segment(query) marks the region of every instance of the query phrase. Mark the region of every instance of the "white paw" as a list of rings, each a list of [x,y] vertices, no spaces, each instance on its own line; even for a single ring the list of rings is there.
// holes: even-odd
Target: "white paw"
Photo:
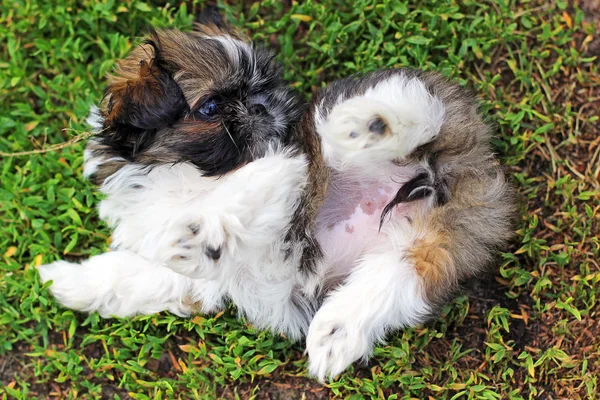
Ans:
[[[391,127],[398,127],[398,121],[393,111],[383,103],[375,100],[358,97],[348,100],[334,107],[323,126],[319,128],[319,133],[331,144],[335,144],[349,150],[360,150],[370,148],[383,141],[384,142],[394,134]]]
[[[368,357],[371,349],[371,344],[364,332],[351,323],[352,319],[344,310],[329,309],[325,308],[317,312],[309,328],[306,343],[309,360],[309,373],[322,382],[327,378],[331,379],[343,372],[350,364],[359,359]]]
[[[86,312],[96,311],[103,317],[108,318],[113,316],[124,317],[140,314],[147,315],[166,310],[181,316],[186,316],[196,309],[195,305],[183,300],[191,297],[195,300],[203,300],[201,294],[202,282],[194,283],[194,290],[189,292],[189,279],[133,253],[126,251],[111,251],[91,258],[78,264],[59,261],[39,267],[40,280],[45,283],[52,280],[52,284],[49,289],[59,302],[68,308]]]
[[[40,266],[38,270],[42,284],[49,281],[53,282],[49,289],[59,302],[69,308],[79,310],[86,311],[91,309],[93,305],[93,298],[90,297],[87,282],[81,282],[80,275],[81,268],[79,264],[71,263],[64,261],[56,261],[56,262]]]
[[[239,225],[239,221],[232,218],[219,217],[213,213],[209,213],[213,215],[187,215],[171,224],[167,231],[162,237],[158,252],[158,257],[165,266],[180,274],[195,278],[210,278],[214,275],[226,252],[232,252],[234,243],[228,240],[235,225]]]

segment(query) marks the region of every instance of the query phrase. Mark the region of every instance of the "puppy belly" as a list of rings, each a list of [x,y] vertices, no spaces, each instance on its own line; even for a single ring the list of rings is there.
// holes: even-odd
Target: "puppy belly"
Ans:
[[[404,182],[408,181],[414,173],[414,169],[407,167],[396,167],[391,171],[386,171],[385,175],[376,180],[355,179],[333,174],[331,183],[325,202],[320,211],[317,220],[317,238],[325,254],[326,262],[329,266],[329,272],[335,275],[346,275],[365,252],[375,248],[381,243],[388,240],[386,235],[379,231],[382,211],[385,207],[394,197]],[[385,217],[384,224],[391,218],[402,218],[412,215],[420,202],[398,204],[390,214]]]

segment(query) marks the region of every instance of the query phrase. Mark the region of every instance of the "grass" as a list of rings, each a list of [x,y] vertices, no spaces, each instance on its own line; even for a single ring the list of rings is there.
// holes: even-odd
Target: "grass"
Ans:
[[[98,194],[82,177],[82,142],[49,152],[1,159],[0,175],[1,227],[0,244],[0,398],[163,398],[303,398],[557,399],[598,398],[600,369],[599,267],[600,172],[600,78],[598,73],[600,42],[593,23],[600,16],[591,3],[572,4],[562,0],[453,0],[317,1],[297,2],[266,0],[260,3],[232,2],[220,6],[231,21],[257,40],[275,48],[292,85],[306,95],[334,79],[380,67],[411,66],[438,70],[480,93],[484,108],[499,128],[494,147],[508,166],[520,193],[523,215],[514,243],[499,260],[496,275],[466,285],[467,294],[446,307],[442,317],[421,327],[398,332],[377,349],[369,365],[356,365],[325,387],[307,377],[302,345],[255,329],[236,319],[234,309],[218,315],[182,319],[166,314],[111,321],[76,313],[60,307],[40,283],[35,267],[59,258],[76,259],[104,252],[111,233],[97,217]],[[84,121],[90,106],[101,98],[104,76],[129,50],[148,25],[188,28],[201,5],[195,1],[147,3],[135,0],[69,1],[2,0],[0,23],[0,151],[7,153],[35,150],[66,142],[85,129]]]

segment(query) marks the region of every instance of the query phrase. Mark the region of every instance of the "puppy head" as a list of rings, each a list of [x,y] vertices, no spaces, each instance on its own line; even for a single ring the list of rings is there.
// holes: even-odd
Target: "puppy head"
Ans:
[[[187,161],[197,166],[205,176],[221,175],[238,168],[264,154],[269,147],[288,144],[302,112],[299,100],[280,78],[280,70],[271,53],[262,48],[255,48],[223,23],[215,13],[200,18],[193,31],[189,33],[173,30],[155,31],[124,60],[118,63],[116,73],[110,77],[101,112],[104,122],[98,139],[104,150],[119,156],[128,161],[147,165]]]

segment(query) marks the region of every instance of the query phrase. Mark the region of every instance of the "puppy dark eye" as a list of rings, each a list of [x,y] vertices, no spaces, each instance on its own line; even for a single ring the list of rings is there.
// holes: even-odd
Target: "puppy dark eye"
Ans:
[[[200,106],[196,112],[199,116],[206,119],[210,119],[212,118],[217,114],[218,110],[218,105],[215,99],[209,99]]]

